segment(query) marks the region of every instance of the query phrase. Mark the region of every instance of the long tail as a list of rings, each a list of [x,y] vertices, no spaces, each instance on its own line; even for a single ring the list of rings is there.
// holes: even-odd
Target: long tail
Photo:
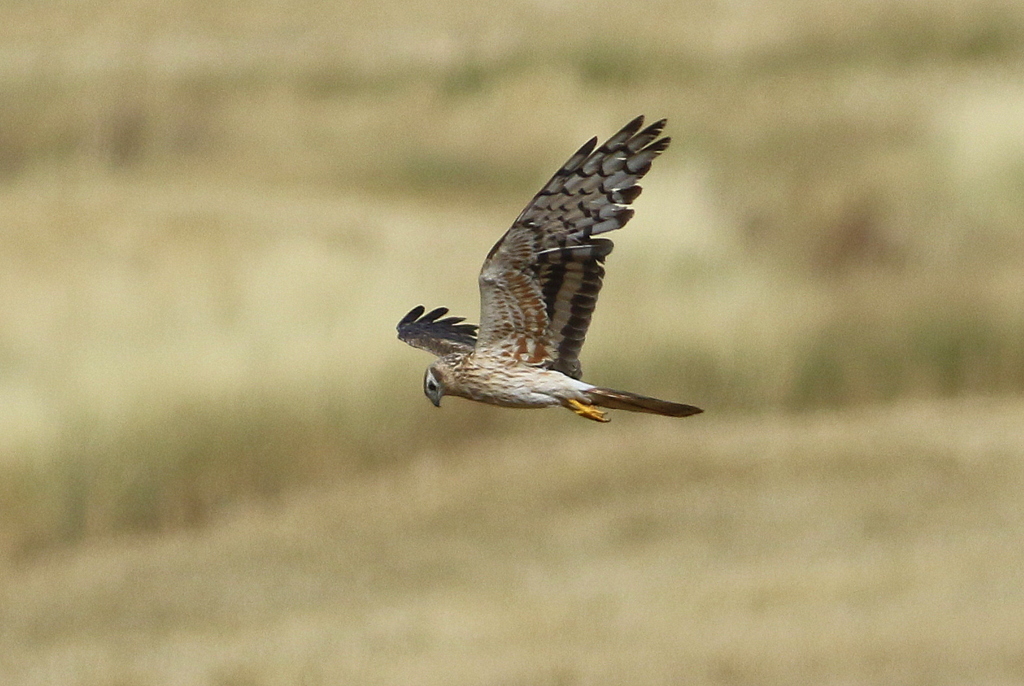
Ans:
[[[648,413],[674,417],[682,417],[689,416],[703,412],[700,408],[694,406],[672,402],[622,391],[599,387],[593,387],[586,392],[591,402],[595,405],[606,408]]]

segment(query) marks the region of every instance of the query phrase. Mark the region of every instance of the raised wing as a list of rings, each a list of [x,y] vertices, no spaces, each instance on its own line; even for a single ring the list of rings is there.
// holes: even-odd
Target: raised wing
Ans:
[[[440,318],[449,312],[447,308],[439,307],[425,314],[425,308],[420,305],[412,309],[397,325],[398,338],[412,346],[432,352],[439,357],[454,352],[471,353],[476,343],[476,325],[462,323],[465,318],[457,317]]]
[[[638,116],[596,150],[597,138],[591,139],[574,154],[531,201],[503,237],[492,248],[483,265],[479,279],[481,295],[481,321],[478,347],[495,348],[528,364],[546,365],[578,379],[582,374],[578,359],[602,283],[604,258],[612,251],[612,241],[594,237],[623,227],[634,214],[628,206],[643,190],[637,183],[649,170],[654,159],[669,146],[670,138],[658,138],[667,122],[663,119],[642,130],[644,117]]]

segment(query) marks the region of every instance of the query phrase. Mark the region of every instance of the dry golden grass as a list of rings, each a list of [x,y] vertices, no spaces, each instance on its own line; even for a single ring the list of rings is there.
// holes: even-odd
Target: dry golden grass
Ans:
[[[1020,400],[1024,387],[1024,135],[1024,4],[1008,1],[789,0],[732,6],[654,1],[632,10],[551,2],[250,3],[95,0],[75,3],[8,3],[0,8],[0,564],[0,681],[6,684],[576,683],[1013,683],[1021,681]],[[434,411],[418,388],[426,357],[394,340],[394,322],[416,302],[475,317],[474,274],[484,253],[549,172],[589,135],[606,135],[637,113],[669,117],[673,146],[649,178],[633,224],[619,237],[583,360],[590,380],[705,406],[709,414],[677,425],[624,416],[600,428],[560,412],[518,413],[454,402]]]
[[[516,441],[477,439],[454,451],[425,450],[404,464],[362,474],[334,487],[296,492],[274,504],[234,508],[202,531],[109,540],[27,559],[3,571],[0,676],[10,686],[357,684],[461,685],[514,684],[1012,684],[1024,680],[1024,516],[1024,403],[978,400],[906,403],[862,410],[751,418],[705,416],[680,423],[625,417],[597,432],[579,422],[539,434],[525,412]]]
[[[625,41],[620,7],[592,7],[582,14],[561,3],[505,3],[501,8],[412,1],[335,6],[313,1],[288,8],[178,2],[140,3],[21,4],[0,9],[5,60],[0,68],[0,312],[0,551],[8,555],[105,532],[194,525],[237,497],[272,495],[294,484],[412,456],[436,415],[424,412],[417,388],[424,359],[393,341],[393,322],[414,303],[443,304],[472,317],[476,305],[472,276],[486,250],[549,171],[587,136],[608,133],[638,111],[669,118],[675,143],[649,180],[636,223],[620,238],[586,352],[588,375],[602,383],[680,398],[712,409],[801,409],[919,397],[1021,392],[1024,387],[1024,290],[1019,112],[1024,23],[1017,3],[778,2],[717,12],[695,3],[651,3],[629,15]],[[482,410],[463,419],[478,434],[518,424]]]

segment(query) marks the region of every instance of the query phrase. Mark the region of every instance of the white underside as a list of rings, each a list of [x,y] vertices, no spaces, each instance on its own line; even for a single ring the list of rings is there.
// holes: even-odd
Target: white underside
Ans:
[[[586,397],[585,392],[593,388],[593,385],[574,379],[556,371],[536,369],[525,379],[520,384],[517,379],[484,388],[477,388],[471,399],[508,407],[537,408],[561,405],[565,400],[572,399],[584,401]]]

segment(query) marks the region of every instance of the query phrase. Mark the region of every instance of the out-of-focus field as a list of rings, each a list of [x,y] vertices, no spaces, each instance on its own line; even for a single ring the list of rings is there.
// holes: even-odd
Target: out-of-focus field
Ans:
[[[553,444],[550,435],[525,434],[516,440],[472,439],[455,454],[433,450],[329,488],[295,493],[276,505],[233,508],[215,526],[156,537],[117,539],[43,556],[4,573],[0,660],[6,684],[158,685],[405,684],[448,686],[499,684],[1016,684],[1024,680],[1024,422],[1024,401],[912,402],[879,408],[756,418],[714,417],[687,425],[644,418],[600,434],[580,425]]]
[[[0,5],[0,675],[3,684],[552,683],[1013,683],[1022,680],[1020,525],[1024,355],[1024,5],[1006,0],[779,0],[755,4],[650,1],[634,9],[550,1],[303,3],[77,2]],[[659,159],[613,256],[583,357],[587,380],[704,406],[708,414],[678,423],[617,413],[611,426],[590,425],[563,411],[517,413],[453,400],[437,411],[421,395],[426,356],[395,341],[393,324],[417,302],[476,318],[475,274],[484,254],[549,174],[590,135],[607,136],[638,113],[668,118],[673,147]]]

